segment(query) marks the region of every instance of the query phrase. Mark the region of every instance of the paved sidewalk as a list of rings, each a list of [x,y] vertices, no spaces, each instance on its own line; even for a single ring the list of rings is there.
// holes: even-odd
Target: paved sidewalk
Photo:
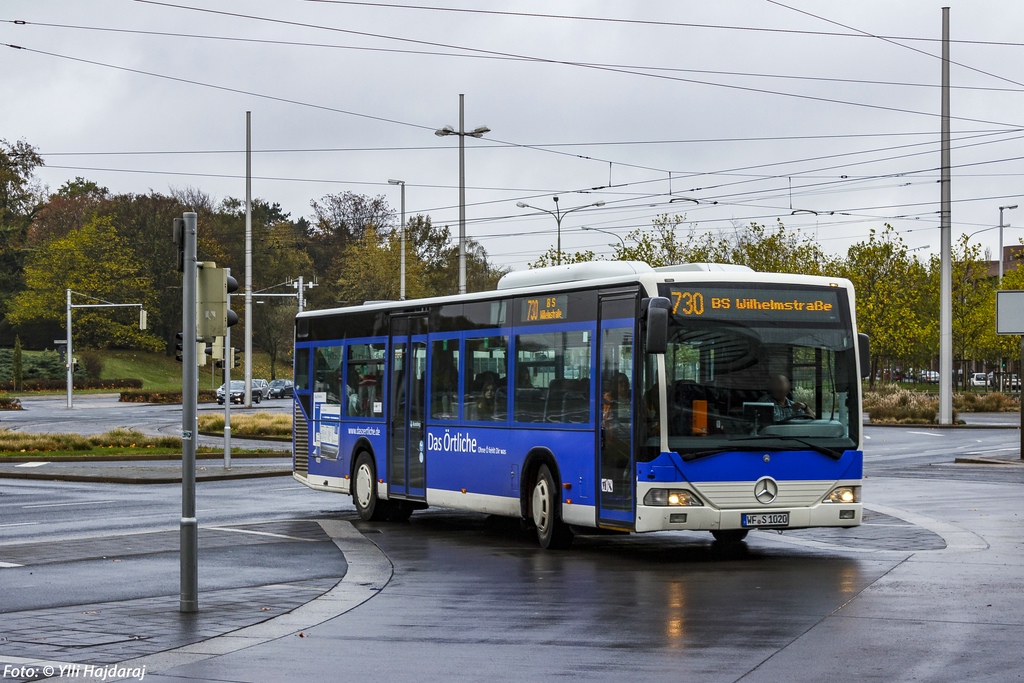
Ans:
[[[201,529],[199,613],[180,614],[177,592],[136,598],[120,584],[98,589],[88,582],[94,575],[84,571],[79,591],[107,590],[110,599],[35,609],[20,606],[12,612],[4,607],[18,602],[12,594],[0,595],[0,620],[5,624],[0,639],[0,666],[20,675],[2,677],[3,683],[58,677],[61,667],[72,665],[109,665],[150,673],[236,651],[283,637],[301,637],[302,631],[344,613],[375,595],[391,580],[392,566],[380,550],[345,521],[333,519],[316,521],[302,520]],[[1,568],[5,584],[15,583],[29,573],[45,576],[48,564],[57,562],[49,543],[1,547],[4,560],[18,559],[25,566]],[[142,565],[156,558],[176,566],[177,554],[171,547],[177,540],[177,532],[138,534],[139,547],[111,561]],[[240,557],[263,559],[239,568],[238,586],[218,586],[233,579],[204,574],[203,559],[219,556],[228,563]],[[110,549],[93,546],[61,549],[60,561],[67,563],[69,552],[94,556]],[[109,539],[124,551],[125,538]],[[84,678],[81,666],[69,677]]]

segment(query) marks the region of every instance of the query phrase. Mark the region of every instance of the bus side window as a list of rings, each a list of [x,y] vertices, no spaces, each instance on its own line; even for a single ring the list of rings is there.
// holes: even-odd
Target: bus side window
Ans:
[[[314,392],[321,392],[326,394],[326,403],[331,404],[339,404],[341,400],[341,370],[342,346],[316,347],[314,354],[314,383],[313,388]]]
[[[464,390],[465,402],[465,420],[472,421],[506,420],[508,405],[507,379],[508,365],[507,352],[508,340],[507,336],[494,336],[466,340],[466,357]]]
[[[431,394],[430,404],[431,410],[430,415],[432,419],[445,420],[454,420],[458,418],[459,406],[459,339],[448,339],[433,341],[431,351],[431,376],[430,380]]]
[[[385,344],[351,344],[348,348],[348,364],[346,375],[344,411],[347,417],[383,417],[383,368],[385,352]]]

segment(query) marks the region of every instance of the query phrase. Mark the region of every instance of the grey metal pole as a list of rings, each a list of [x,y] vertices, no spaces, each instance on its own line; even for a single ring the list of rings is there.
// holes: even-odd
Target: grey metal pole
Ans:
[[[460,94],[459,129],[458,133],[459,139],[459,294],[466,294],[466,283],[467,277],[466,268],[466,255],[465,244],[466,238],[465,215],[465,167],[464,160],[465,138],[464,115],[464,94]]]
[[[69,409],[73,408],[73,375],[74,367],[72,341],[72,306],[71,301],[72,291],[69,287],[66,291],[66,376],[67,386],[66,407]]]
[[[941,192],[940,221],[941,251],[940,290],[940,352],[939,365],[940,381],[938,422],[943,425],[952,424],[952,389],[953,385],[952,348],[952,290],[951,255],[951,189],[950,166],[950,101],[949,62],[950,58],[949,35],[949,7],[942,7],[942,58],[941,121],[941,169],[940,184]]]
[[[406,219],[405,196],[405,182],[401,181],[401,214],[400,247],[401,251],[400,258],[400,300],[406,300]]]
[[[252,403],[251,385],[252,381],[252,348],[251,343],[252,331],[252,224],[251,207],[252,203],[251,190],[251,111],[246,111],[246,193],[245,216],[245,284],[244,300],[245,318],[244,361],[245,365],[244,374],[244,407],[251,407]]]
[[[183,290],[182,345],[182,511],[180,525],[180,612],[189,613],[198,611],[198,547],[195,490],[197,421],[197,392],[198,384],[196,310],[197,263],[196,248],[197,214],[192,211],[183,214],[184,222],[184,263]]]
[[[231,426],[230,422],[231,406],[230,384],[231,380],[231,364],[233,360],[233,354],[231,353],[230,330],[230,325],[226,330],[223,340],[223,378],[225,391],[224,416],[224,469],[231,469]],[[230,275],[230,268],[227,273]]]
[[[557,196],[553,196],[553,200],[555,204],[556,232],[556,265],[561,265],[561,228],[560,228],[562,216],[559,210],[558,202],[559,200]]]
[[[1021,383],[1021,387],[1020,396],[1024,396],[1024,337],[1022,337],[1020,355],[1020,366],[1018,372],[1019,380]],[[1024,408],[1020,411],[1021,447],[1021,459],[1024,460]]]
[[[999,265],[998,266],[998,278],[997,283],[1001,284],[1003,277],[1004,270],[1003,261],[1003,230],[1004,226],[1003,219],[1003,212],[1006,207],[1002,206],[998,208],[1000,213],[999,220],[999,235],[998,258]]]

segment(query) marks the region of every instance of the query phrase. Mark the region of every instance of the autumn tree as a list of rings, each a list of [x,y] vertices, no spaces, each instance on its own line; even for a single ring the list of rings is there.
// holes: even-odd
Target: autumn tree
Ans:
[[[23,271],[27,250],[28,229],[40,203],[42,192],[34,176],[34,170],[44,164],[34,147],[23,141],[10,143],[0,138],[0,317],[7,312],[11,297],[24,288]]]
[[[8,316],[13,323],[20,324],[32,321],[62,321],[65,314],[65,290],[70,289],[77,293],[79,303],[142,303],[144,308],[152,306],[156,298],[151,284],[142,274],[143,270],[131,248],[119,234],[109,217],[95,218],[80,229],[50,243],[34,253],[25,270],[26,289],[13,298]],[[164,344],[151,333],[139,330],[137,309],[96,308],[78,310],[74,315],[74,342],[84,348],[109,348],[126,347],[160,350]]]
[[[839,273],[854,282],[858,330],[869,335],[871,350],[871,388],[881,368],[889,369],[893,363],[931,355],[930,330],[927,320],[928,311],[922,304],[922,279],[926,277],[924,268],[920,262],[910,256],[903,240],[889,224],[880,232],[872,228],[867,240],[855,244],[848,249],[846,258],[839,269]]]

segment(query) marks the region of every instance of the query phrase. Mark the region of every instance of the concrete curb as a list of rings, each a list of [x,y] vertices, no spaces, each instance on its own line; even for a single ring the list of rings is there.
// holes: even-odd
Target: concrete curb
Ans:
[[[926,424],[905,424],[864,422],[864,427],[905,428],[951,430],[962,429],[973,430],[1014,429],[1020,429],[1019,423],[995,424],[956,424],[950,425]]]
[[[266,621],[197,643],[168,651],[121,662],[117,666],[131,669],[145,667],[147,674],[158,674],[182,666],[199,662],[293,635],[337,617],[364,603],[384,589],[393,576],[393,565],[380,549],[360,533],[348,521],[334,520],[320,520],[321,526],[343,554],[348,565],[347,573],[331,590],[287,613]],[[138,680],[124,678],[112,680]]]
[[[1019,458],[1014,460],[1010,460],[997,458],[977,456],[964,456],[955,458],[954,462],[958,464],[971,464],[994,465],[1006,465],[1018,467],[1024,467],[1024,459]]]
[[[170,469],[169,473],[162,473],[125,475],[114,472],[107,474],[100,472],[39,472],[0,470],[0,479],[11,479],[124,484],[158,484],[181,483],[181,473],[173,474],[176,470]],[[287,476],[292,474],[291,467],[269,468],[246,468],[244,466],[227,471],[208,472],[196,471],[196,481],[218,481],[242,479]]]

